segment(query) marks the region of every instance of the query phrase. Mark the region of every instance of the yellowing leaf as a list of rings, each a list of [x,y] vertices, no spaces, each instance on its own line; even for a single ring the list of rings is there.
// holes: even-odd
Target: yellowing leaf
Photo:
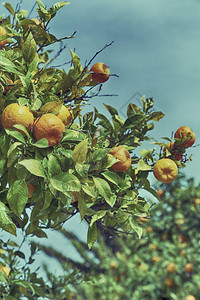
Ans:
[[[73,151],[72,156],[73,160],[77,163],[83,163],[85,160],[87,156],[88,148],[88,139],[86,139],[82,141],[78,144],[76,146]]]

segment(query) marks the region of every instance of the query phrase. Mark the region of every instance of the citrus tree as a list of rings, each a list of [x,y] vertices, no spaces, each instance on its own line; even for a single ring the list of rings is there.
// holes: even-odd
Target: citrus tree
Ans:
[[[65,70],[50,65],[65,48],[63,42],[75,36],[73,35],[57,39],[50,31],[49,25],[60,9],[70,3],[60,1],[48,9],[41,1],[37,0],[38,19],[27,18],[27,12],[18,8],[16,12],[8,2],[4,4],[10,13],[8,17],[1,16],[0,37],[0,107],[1,115],[0,138],[0,184],[1,188],[0,215],[0,227],[11,235],[17,235],[18,228],[24,236],[47,237],[46,229],[56,229],[77,214],[88,223],[88,247],[91,248],[97,238],[98,231],[111,232],[124,232],[142,237],[142,228],[137,216],[143,212],[148,217],[150,205],[139,193],[143,189],[158,197],[148,178],[152,171],[156,178],[162,182],[171,182],[176,178],[179,168],[183,167],[189,159],[185,153],[186,149],[194,143],[195,137],[193,131],[185,126],[178,129],[173,141],[167,137],[164,142],[155,141],[154,149],[141,149],[141,152],[137,151],[144,141],[150,140],[149,133],[154,127],[154,122],[159,121],[165,114],[154,110],[154,99],[142,97],[141,106],[137,106],[133,103],[128,104],[126,120],[122,118],[115,107],[105,104],[107,115],[100,113],[97,108],[82,115],[82,110],[86,108],[89,100],[101,93],[102,85],[113,76],[106,64],[98,62],[93,63],[99,53],[111,44],[106,45],[91,58],[87,64],[82,65],[79,56],[73,51],[69,50],[70,62]],[[56,55],[52,57],[51,52],[56,45],[60,47]],[[10,276],[14,273],[13,263],[10,263]],[[22,253],[16,250],[18,255],[23,257]]]
[[[144,232],[143,238],[138,240],[132,236],[106,235],[99,235],[98,244],[92,248],[92,252],[87,250],[87,245],[81,241],[73,234],[61,229],[63,236],[73,242],[74,247],[77,249],[81,256],[80,262],[74,261],[65,255],[63,255],[53,248],[41,246],[41,249],[50,257],[57,258],[64,269],[68,272],[69,265],[72,265],[71,270],[79,270],[79,278],[80,282],[74,282],[72,286],[77,299],[88,299],[89,297],[99,299],[123,299],[152,299],[159,300],[170,299],[198,300],[200,291],[200,270],[199,263],[200,251],[199,236],[200,184],[196,185],[192,178],[188,179],[181,174],[171,185],[162,184],[158,189],[158,193],[161,197],[161,202],[152,207],[150,216],[148,219],[141,216],[140,221],[143,225]],[[59,290],[59,279],[52,275],[51,281]]]

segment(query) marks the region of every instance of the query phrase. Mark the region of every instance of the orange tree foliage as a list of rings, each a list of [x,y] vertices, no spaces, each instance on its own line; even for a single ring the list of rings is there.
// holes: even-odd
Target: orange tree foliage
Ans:
[[[132,236],[119,236],[115,234],[100,235],[98,242],[92,249],[92,253],[87,249],[87,245],[80,241],[74,234],[61,230],[63,236],[71,240],[79,253],[82,259],[78,262],[71,260],[69,254],[61,254],[54,248],[41,246],[42,251],[50,257],[57,258],[59,262],[66,271],[66,274],[69,274],[68,268],[79,270],[79,281],[82,276],[82,283],[76,282],[72,285],[76,292],[76,295],[81,295],[82,299],[94,298],[95,299],[138,299],[167,300],[175,299],[173,300],[185,299],[188,294],[193,295],[195,300],[199,299],[200,291],[200,244],[199,239],[200,207],[200,184],[196,185],[192,178],[188,179],[183,176],[179,176],[176,180],[169,185],[165,184],[160,185],[164,193],[160,203],[153,206],[149,217],[143,225],[143,238],[137,239]],[[51,276],[52,286],[56,286],[57,291],[62,288],[59,285],[59,279]]]
[[[92,81],[91,73],[88,68],[95,56],[91,59],[87,65],[83,66],[77,54],[70,50],[71,60],[69,69],[61,69],[50,66],[51,62],[61,53],[64,47],[60,49],[55,57],[50,57],[50,47],[74,36],[57,39],[49,30],[49,23],[56,15],[58,10],[69,3],[65,2],[58,2],[48,9],[41,1],[37,0],[37,7],[38,17],[42,23],[37,25],[33,20],[27,18],[24,10],[15,12],[9,3],[4,4],[12,16],[5,18],[1,17],[1,24],[6,30],[7,34],[0,37],[0,40],[7,40],[6,44],[0,51],[0,107],[1,113],[8,104],[15,103],[27,106],[36,118],[40,118],[44,112],[57,114],[63,104],[69,108],[73,116],[71,123],[66,126],[59,143],[51,148],[45,138],[36,141],[34,135],[34,125],[29,133],[22,124],[15,124],[13,128],[0,129],[0,183],[1,187],[0,216],[0,224],[2,229],[16,236],[16,227],[21,228],[26,235],[34,235],[38,237],[47,237],[44,229],[53,228],[61,225],[78,212],[82,220],[86,220],[89,224],[88,231],[88,245],[90,249],[97,238],[98,228],[103,230],[107,228],[132,233],[136,232],[140,237],[142,230],[137,218],[140,213],[149,214],[149,205],[144,198],[139,195],[139,190],[144,189],[156,196],[156,192],[150,185],[148,178],[154,164],[162,154],[151,150],[144,150],[138,155],[136,149],[142,145],[143,141],[149,140],[148,132],[154,128],[154,123],[164,116],[162,112],[155,111],[153,107],[154,103],[152,98],[142,98],[141,108],[130,102],[127,108],[127,116],[124,120],[115,108],[105,104],[109,116],[100,113],[96,108],[82,116],[81,112],[82,108],[92,96],[91,91],[97,87],[97,96],[103,86]],[[132,160],[131,166],[127,171],[119,173],[111,169],[112,165],[117,162],[116,158],[109,153],[112,148],[123,144],[131,154]],[[33,184],[36,188],[32,197],[28,197],[27,183]],[[183,166],[184,162],[178,162],[179,167]],[[161,148],[165,143],[157,143]],[[75,196],[78,201],[73,202]]]

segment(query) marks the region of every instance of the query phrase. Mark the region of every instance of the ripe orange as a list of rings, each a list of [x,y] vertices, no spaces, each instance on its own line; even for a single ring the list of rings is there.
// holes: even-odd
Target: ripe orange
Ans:
[[[167,267],[166,266],[168,272],[170,273],[174,273],[176,271],[176,267],[175,263],[172,262],[168,264]]]
[[[10,271],[9,268],[1,263],[0,264],[0,272],[3,273],[3,274],[5,278],[9,276]]]
[[[116,269],[117,266],[116,261],[115,262],[114,260],[110,262],[110,268],[112,269]]]
[[[164,183],[169,183],[173,181],[176,177],[178,173],[178,169],[176,164],[173,160],[166,158],[165,158],[158,160],[154,165],[153,169],[153,173],[156,179]]]
[[[62,105],[60,110],[59,111],[56,115],[57,116],[60,118],[63,123],[67,126],[71,121],[72,117],[70,112],[66,106],[64,105]]]
[[[184,141],[179,143],[186,148],[190,147],[194,144],[195,140],[195,134],[190,127],[186,126],[183,126],[179,128],[175,133],[174,137],[177,139],[183,139],[184,137],[188,138]]]
[[[161,189],[159,189],[158,188],[157,193],[160,198],[164,196],[164,191]]]
[[[49,146],[54,146],[60,142],[62,135],[62,131],[63,133],[65,131],[65,127],[62,121],[56,115],[49,113],[47,113],[36,119],[34,124],[33,131],[36,140],[39,140],[43,138],[46,138],[48,141]]]
[[[153,262],[160,262],[161,258],[160,256],[152,256],[151,258]]]
[[[3,111],[1,118],[1,121],[2,125],[5,129],[8,128],[14,128],[13,125],[20,124],[24,125],[27,131],[30,131],[31,127],[32,128],[34,121],[34,117],[32,113],[27,106],[21,106],[17,103],[13,103],[6,106],[6,107]],[[16,129],[23,134],[24,134],[23,131]]]
[[[30,183],[27,184],[28,192],[28,198],[31,198],[33,194],[36,187],[36,186]]]
[[[8,32],[4,29],[6,28],[3,28],[1,25],[0,28],[0,36],[6,35],[7,33]],[[7,42],[7,39],[0,41],[0,47],[4,47]]]
[[[119,146],[114,148],[108,153],[110,154],[117,158],[119,161],[113,164],[111,167],[114,171],[121,172],[126,171],[130,168],[132,160],[130,154],[128,150],[122,146]]]
[[[200,204],[200,198],[195,198],[194,201],[194,205],[195,207]]]
[[[147,226],[145,229],[146,233],[152,233],[153,231],[152,227],[151,226]]]
[[[191,273],[193,269],[193,264],[189,263],[187,263],[184,268],[186,272]]]
[[[105,82],[109,79],[110,71],[108,67],[103,63],[99,62],[100,63],[96,63],[92,66],[90,71],[92,72],[92,79],[94,82],[101,83]]]
[[[168,287],[172,287],[174,285],[174,281],[170,278],[168,276],[165,280],[165,283]]]
[[[168,143],[166,146],[168,146],[164,148],[164,155],[166,155],[166,148],[170,151],[172,158],[173,158],[178,161],[180,161],[181,160],[183,155],[180,149],[180,146],[174,144],[176,143],[173,142]]]
[[[145,223],[149,220],[148,219],[143,217],[139,217],[139,221],[143,223]]]
[[[185,300],[196,300],[196,298],[192,295],[187,295],[185,298]]]

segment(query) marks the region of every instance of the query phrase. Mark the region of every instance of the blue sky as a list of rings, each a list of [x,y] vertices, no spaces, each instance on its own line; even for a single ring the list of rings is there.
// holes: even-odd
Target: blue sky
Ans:
[[[87,61],[98,51],[107,44],[114,40],[114,44],[99,55],[94,62],[102,61],[108,65],[112,73],[118,74],[120,78],[112,77],[104,85],[103,94],[118,94],[118,97],[100,97],[92,100],[88,109],[92,110],[94,105],[101,111],[106,113],[102,103],[106,103],[119,109],[137,92],[148,97],[153,97],[155,101],[155,108],[164,112],[165,118],[155,124],[155,130],[150,134],[160,140],[164,136],[171,137],[171,133],[183,125],[191,127],[196,134],[196,145],[200,144],[199,116],[200,106],[200,61],[199,57],[200,41],[200,1],[196,0],[158,0],[127,0],[123,1],[115,0],[72,0],[71,3],[58,12],[57,16],[51,24],[51,31],[58,37],[72,34],[76,29],[77,33],[75,38],[68,41],[68,47],[59,58],[57,62],[62,63],[70,60],[69,48],[75,49],[83,64]],[[185,170],[186,175],[195,178],[199,182],[200,159],[199,159],[200,147],[193,147],[188,150],[188,154],[193,154],[193,160],[187,166]],[[30,9],[35,1],[25,0],[23,8]],[[46,0],[42,1],[49,7],[55,2]],[[18,1],[9,1],[14,6]],[[80,233],[86,238],[85,230]],[[37,13],[33,13],[31,17],[37,17]],[[70,228],[76,227],[72,221]],[[4,12],[1,3],[1,11]]]

